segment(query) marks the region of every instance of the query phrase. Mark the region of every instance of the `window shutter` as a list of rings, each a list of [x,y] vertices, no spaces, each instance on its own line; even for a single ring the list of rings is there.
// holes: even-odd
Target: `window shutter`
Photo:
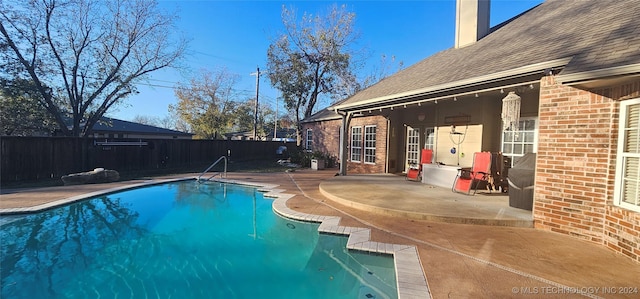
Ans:
[[[624,130],[623,160],[624,158],[623,169],[624,167],[622,182],[623,187],[622,196],[622,201],[634,205],[640,205],[640,104],[636,104],[628,106],[626,117],[627,121]]]
[[[628,108],[627,119],[627,123],[624,129],[626,130],[625,139],[625,145],[624,152],[629,153],[640,153],[639,131],[640,125],[640,104],[636,105],[633,105]]]

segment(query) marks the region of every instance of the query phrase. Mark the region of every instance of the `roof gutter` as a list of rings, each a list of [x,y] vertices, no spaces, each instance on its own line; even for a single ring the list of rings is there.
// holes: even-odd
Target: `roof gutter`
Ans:
[[[315,118],[306,120],[301,120],[301,123],[310,123],[320,121],[326,121],[342,119],[340,115],[334,115],[332,116],[327,116],[319,118]],[[330,111],[334,111],[333,109],[325,108]]]
[[[403,98],[409,98],[419,96],[425,96],[432,93],[441,92],[465,86],[471,86],[483,84],[502,80],[506,78],[512,78],[564,66],[573,58],[571,56],[566,58],[558,59],[529,65],[486,75],[443,84],[385,96],[365,100],[350,104],[344,104],[335,106],[330,109],[335,110],[343,110],[352,109],[373,104],[383,104],[387,102]]]
[[[560,74],[556,76],[556,81],[561,84],[568,85],[573,85],[595,80],[600,79],[608,78],[625,75],[640,75],[640,64],[632,64],[628,65],[588,71],[583,72],[566,74],[567,75]]]

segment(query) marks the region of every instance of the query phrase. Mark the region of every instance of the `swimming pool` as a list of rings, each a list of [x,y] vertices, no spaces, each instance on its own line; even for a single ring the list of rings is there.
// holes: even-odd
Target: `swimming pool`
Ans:
[[[214,298],[397,298],[394,266],[392,257],[346,250],[347,237],[317,233],[318,224],[298,222],[280,217],[272,212],[271,201],[255,188],[232,184],[215,183],[199,184],[193,181],[183,181],[136,189],[102,196],[44,212],[20,217],[4,217],[0,233],[2,260],[2,298],[109,297]]]

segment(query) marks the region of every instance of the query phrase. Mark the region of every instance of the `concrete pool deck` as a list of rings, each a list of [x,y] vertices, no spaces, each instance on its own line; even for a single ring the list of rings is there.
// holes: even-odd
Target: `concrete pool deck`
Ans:
[[[526,217],[521,219],[518,211],[502,210],[497,196],[475,195],[441,199],[443,205],[438,205],[438,200],[452,191],[438,189],[392,176],[356,176],[334,177],[335,170],[300,170],[289,173],[229,173],[227,178],[240,181],[275,184],[286,193],[293,195],[286,204],[293,210],[311,214],[341,217],[340,225],[371,228],[371,241],[386,243],[415,245],[433,298],[580,298],[637,298],[640,294],[640,264],[608,250],[600,245],[559,234],[505,224],[527,222]],[[25,189],[2,189],[0,197],[0,209],[33,206],[96,191],[148,181],[139,180],[106,184]],[[483,206],[484,199],[497,202]],[[494,222],[497,217],[505,222]],[[489,208],[493,204],[498,208]]]

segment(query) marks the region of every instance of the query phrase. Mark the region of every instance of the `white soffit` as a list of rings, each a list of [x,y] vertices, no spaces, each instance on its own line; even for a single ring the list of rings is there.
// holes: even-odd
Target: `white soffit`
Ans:
[[[385,102],[400,98],[410,97],[460,87],[472,85],[477,85],[502,79],[516,77],[520,75],[529,74],[547,69],[551,69],[565,66],[572,58],[571,56],[566,58],[558,59],[529,65],[486,75],[438,85],[409,91],[380,97],[365,100],[354,103],[337,105],[333,107],[333,109],[342,110],[351,108],[355,108],[359,106],[375,104],[384,104]]]

